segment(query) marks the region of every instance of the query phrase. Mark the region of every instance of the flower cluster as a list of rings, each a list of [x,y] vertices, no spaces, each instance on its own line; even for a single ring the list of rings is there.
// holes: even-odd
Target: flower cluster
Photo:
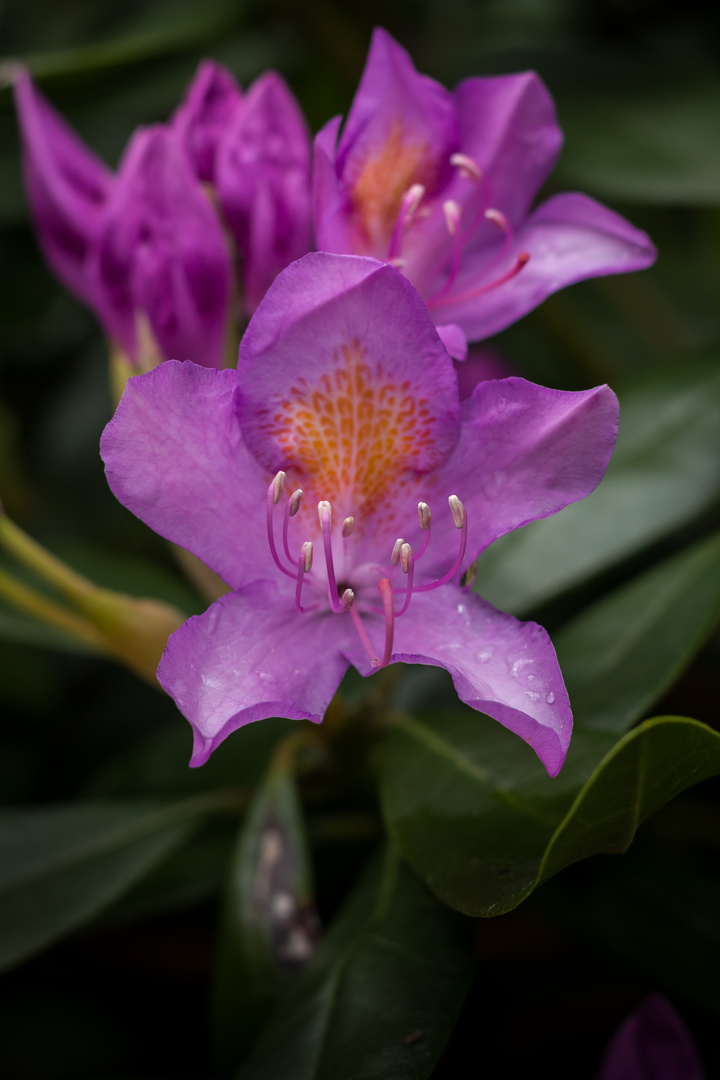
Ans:
[[[279,270],[310,250],[310,143],[305,121],[288,87],[276,73],[265,73],[243,95],[229,72],[208,60],[203,63],[171,121],[135,131],[114,175],[82,142],[42,96],[26,72],[20,72],[14,84],[22,137],[26,188],[43,252],[60,279],[95,311],[108,336],[138,371],[167,358],[189,359],[216,369],[235,359],[227,354],[227,342],[237,340],[230,327],[245,313],[250,314]]]
[[[227,71],[205,62],[170,122],[136,132],[114,176],[82,145],[23,73],[16,84],[29,196],[46,256],[65,282],[96,309],[110,336],[144,373],[131,380],[101,445],[110,485],[120,500],[155,530],[199,558],[232,589],[170,636],[157,676],[195,728],[194,764],[199,766],[233,729],[275,715],[320,721],[349,664],[365,676],[397,660],[445,667],[462,700],[526,739],[553,776],[562,766],[571,732],[571,710],[551,643],[542,628],[496,612],[464,584],[476,557],[495,538],[587,495],[603,477],[617,431],[617,400],[606,386],[583,392],[552,391],[517,378],[486,380],[460,394],[453,359],[464,359],[468,341],[484,338],[519,318],[555,290],[582,278],[645,267],[655,256],[647,236],[585,195],[565,194],[530,208],[559,151],[561,137],[549,95],[535,74],[467,80],[453,94],[416,72],[406,52],[378,29],[348,121],[332,120],[316,137],[310,206],[310,146],[303,119],[279,76],[265,74],[243,95]],[[241,264],[243,310],[250,318],[234,371],[227,356],[237,255]]]

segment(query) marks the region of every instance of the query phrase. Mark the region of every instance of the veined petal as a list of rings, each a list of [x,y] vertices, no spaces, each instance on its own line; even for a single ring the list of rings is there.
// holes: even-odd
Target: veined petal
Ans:
[[[462,151],[475,161],[483,171],[486,188],[486,204],[501,210],[514,225],[523,217],[555,164],[563,142],[553,101],[541,79],[533,71],[515,75],[467,79],[458,85],[454,96],[458,118]]]
[[[202,60],[195,76],[189,85],[184,98],[170,120],[170,125],[177,133],[188,153],[196,175],[202,181],[213,183],[215,178],[215,160],[218,143],[242,102],[241,91],[234,78],[227,69],[211,60]]]
[[[286,83],[273,71],[259,77],[246,94],[242,109],[238,110],[218,148],[216,168],[216,183],[219,199],[244,261],[245,304],[248,311],[254,311],[274,277],[290,263],[311,249],[310,195],[310,135],[302,113]]]
[[[437,333],[451,358],[458,361],[465,361],[468,353],[468,344],[466,335],[458,324],[449,324],[436,326]]]
[[[587,278],[638,270],[650,266],[656,258],[656,249],[647,235],[620,216],[589,197],[578,193],[565,193],[553,197],[534,211],[516,234],[504,260],[506,268],[510,268],[521,252],[527,252],[531,258],[519,273],[500,287],[483,292],[483,286],[487,279],[488,251],[481,246],[465,252],[462,272],[451,293],[428,305],[437,321],[455,321],[462,326],[470,340],[479,340],[496,333],[529,312],[555,291]]]
[[[430,195],[446,182],[450,174],[449,157],[458,147],[458,133],[452,95],[440,84],[416,71],[408,54],[383,30],[378,28],[374,32],[364,72],[340,140],[337,156],[338,175],[342,177],[351,205],[359,252],[384,257],[402,199],[412,184],[421,183]]]
[[[192,618],[170,637],[158,670],[158,679],[193,726],[195,738],[191,766],[202,765],[221,741],[247,723],[274,716],[309,720],[319,723],[349,664],[341,652],[353,633],[349,617],[336,618],[328,614],[317,617],[298,614],[291,599],[284,601],[273,582],[257,581],[241,590],[221,597],[203,615]]]
[[[487,545],[502,535],[529,522],[547,516],[588,495],[602,479],[614,447],[617,432],[619,408],[615,394],[605,385],[586,391],[558,391],[539,386],[519,377],[478,383],[471,397],[462,403],[460,438],[453,454],[442,467],[426,479],[428,494],[423,496],[430,503],[452,490],[464,503],[468,516],[467,564],[474,560]],[[452,523],[446,514],[433,519],[434,534],[451,544]]]
[[[392,493],[407,472],[424,473],[436,467],[448,456],[457,438],[458,394],[454,368],[415,289],[388,265],[360,257],[313,253],[293,264],[278,277],[266,295],[241,342],[238,368],[240,421],[247,445],[268,470],[287,469],[313,500],[330,499],[337,502],[344,514],[368,514]]]
[[[265,538],[266,489],[269,478],[263,475],[243,443],[235,408],[237,373],[233,370],[218,371],[170,360],[144,375],[135,376],[129,381],[115,415],[106,428],[100,445],[109,485],[120,501],[158,533],[192,552],[235,588],[274,570]]]
[[[551,777],[557,775],[564,761],[572,729],[572,716],[568,698],[552,644],[546,632],[535,623],[524,623],[497,611],[479,597],[468,590],[449,585],[437,591],[416,595],[406,616],[396,621],[394,650],[391,661],[443,666],[451,675],[459,697],[474,709],[491,717],[521,737],[534,749]],[[369,675],[373,670],[360,648],[354,646],[350,659],[362,674]]]
[[[101,212],[111,192],[114,180],[112,173],[87,147],[38,90],[27,71],[20,70],[14,82],[15,99],[22,141],[25,184],[41,247],[53,270],[68,288],[91,306],[95,306],[94,292],[87,271],[88,256],[98,233]]]
[[[222,367],[229,309],[231,268],[227,243],[213,207],[195,177],[177,136],[168,128],[159,125],[136,132],[123,159],[114,196],[107,204],[93,268],[98,296],[102,302],[107,325],[132,358],[135,351],[136,311],[145,312],[164,356],[214,367]]]

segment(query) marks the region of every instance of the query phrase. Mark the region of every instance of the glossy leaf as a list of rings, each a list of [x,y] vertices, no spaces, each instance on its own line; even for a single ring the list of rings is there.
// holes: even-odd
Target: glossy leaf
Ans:
[[[479,559],[476,591],[503,610],[522,613],[602,571],[696,517],[720,493],[720,371],[716,358],[712,363],[682,366],[640,379],[619,393],[621,404],[620,436],[605,478],[592,495],[548,519],[535,522],[495,542]]]
[[[381,868],[377,864],[361,880],[307,973],[282,1000],[236,1080],[380,1080],[422,1080],[431,1074],[460,1010],[470,980],[472,960],[463,922],[436,901],[390,850]]]
[[[5,810],[0,817],[0,969],[10,967],[93,919],[179,846],[203,817],[229,802],[227,798],[218,795],[167,805],[143,803],[84,803],[29,810]]]
[[[696,651],[720,613],[720,541],[716,536],[668,560],[597,603],[561,630],[556,643],[575,712],[575,727],[566,763],[557,779],[550,781],[529,747],[495,723],[468,710],[418,719],[402,718],[387,744],[381,777],[387,826],[414,868],[445,901],[471,914],[493,914],[516,906],[540,880],[569,862],[604,849],[614,842],[609,816],[641,796],[633,770],[634,755],[653,755],[659,746],[667,747],[671,768],[658,766],[661,802],[673,796],[675,787],[695,783],[693,768],[704,763],[694,721],[671,721],[669,731],[642,727],[615,745],[618,738],[662,692]],[[719,737],[701,728],[711,749]],[[683,757],[686,748],[699,759]]]
[[[246,1054],[262,1022],[288,983],[307,963],[314,952],[319,928],[314,904],[312,876],[303,820],[292,772],[292,754],[283,754],[287,743],[281,749],[257,793],[239,833],[231,861],[219,941],[215,989],[214,1020],[216,1049],[223,1071],[230,1072]]]

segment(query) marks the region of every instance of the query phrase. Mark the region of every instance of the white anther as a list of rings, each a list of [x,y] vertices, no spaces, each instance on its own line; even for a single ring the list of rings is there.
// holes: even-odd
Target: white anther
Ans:
[[[453,200],[446,200],[442,205],[446,226],[448,231],[451,236],[455,236],[460,224],[461,214],[461,208],[459,204]]]
[[[450,495],[448,500],[454,523],[456,528],[461,529],[465,525],[466,519],[466,515],[464,507],[460,499],[455,495]]]
[[[431,526],[431,511],[429,505],[424,502],[418,502],[418,515],[420,528],[425,531],[429,531]]]
[[[277,505],[283,493],[285,484],[286,475],[284,471],[279,470],[272,482],[273,503]]]
[[[322,529],[326,520],[330,530],[332,530],[333,521],[332,512],[332,507],[329,501],[322,500],[318,502],[318,516],[321,529]]]
[[[343,593],[341,597],[341,603],[343,607],[347,610],[351,607],[354,601],[355,596],[354,591],[350,588],[346,588]]]
[[[395,567],[398,563],[401,556],[401,550],[404,543],[404,538],[397,538],[393,547],[391,555],[391,564]]]
[[[450,164],[458,169],[461,176],[466,179],[472,179],[478,181],[482,180],[483,176],[483,172],[479,165],[470,157],[462,153],[453,153],[450,158]]]
[[[354,530],[355,525],[355,521],[354,517],[350,516],[343,521],[342,530],[342,537],[346,538],[350,537]]]
[[[510,229],[508,221],[504,213],[498,209],[492,208],[488,208],[484,213],[484,217],[498,228],[504,233],[508,233]]]
[[[410,560],[412,556],[412,549],[410,543],[404,543],[401,548],[400,557],[400,562],[403,573],[408,574]]]
[[[403,199],[403,208],[407,219],[411,218],[418,208],[426,192],[424,185],[415,182],[407,191]]]
[[[313,562],[313,543],[307,540],[301,547],[301,553],[304,561],[303,566],[304,572],[307,573],[311,570]]]
[[[303,493],[302,489],[297,488],[292,494],[289,501],[289,513],[290,517],[296,516],[300,508]]]

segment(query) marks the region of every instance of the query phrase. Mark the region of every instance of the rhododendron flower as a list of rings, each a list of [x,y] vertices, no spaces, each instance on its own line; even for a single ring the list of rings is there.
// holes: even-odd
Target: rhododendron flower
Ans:
[[[233,587],[202,615],[191,619],[170,637],[157,677],[195,728],[193,765],[200,765],[229,733],[249,722],[276,715],[319,722],[350,663],[364,676],[394,661],[438,665],[450,671],[460,698],[528,741],[553,776],[562,766],[571,731],[571,710],[552,646],[542,628],[499,613],[461,584],[462,576],[483,548],[507,531],[554,512],[589,493],[601,479],[612,451],[617,427],[617,401],[607,386],[581,393],[549,390],[518,378],[481,382],[461,406],[454,367],[417,292],[396,270],[373,259],[317,253],[304,257],[279,275],[259,306],[241,343],[238,370],[215,371],[172,361],[131,381],[101,443],[108,479],[116,497],[159,533],[190,550]]]
[[[209,60],[201,65],[184,99],[169,123],[135,131],[115,175],[96,158],[38,91],[26,71],[19,69],[15,82],[27,192],[43,251],[63,283],[94,309],[106,332],[135,370],[147,369],[165,358],[190,359],[212,368],[224,365],[230,342],[233,361],[237,334],[230,332],[234,320],[252,312],[277,272],[310,249],[310,138],[302,114],[283,80],[272,72],[260,77],[244,96],[229,72]],[[241,279],[232,286],[236,263]],[[237,312],[233,310],[233,294],[238,296]]]
[[[406,52],[383,30],[375,30],[365,70],[341,135],[341,117],[331,120],[316,137],[313,200],[317,247],[326,251],[365,254],[393,263],[415,284],[429,309],[452,356],[464,359],[465,340],[480,340],[505,328],[557,290],[585,278],[643,268],[654,262],[655,250],[647,235],[592,199],[577,193],[558,194],[531,211],[531,203],[555,164],[563,141],[551,96],[535,73],[467,79],[452,93],[428,77],[418,74]]]

